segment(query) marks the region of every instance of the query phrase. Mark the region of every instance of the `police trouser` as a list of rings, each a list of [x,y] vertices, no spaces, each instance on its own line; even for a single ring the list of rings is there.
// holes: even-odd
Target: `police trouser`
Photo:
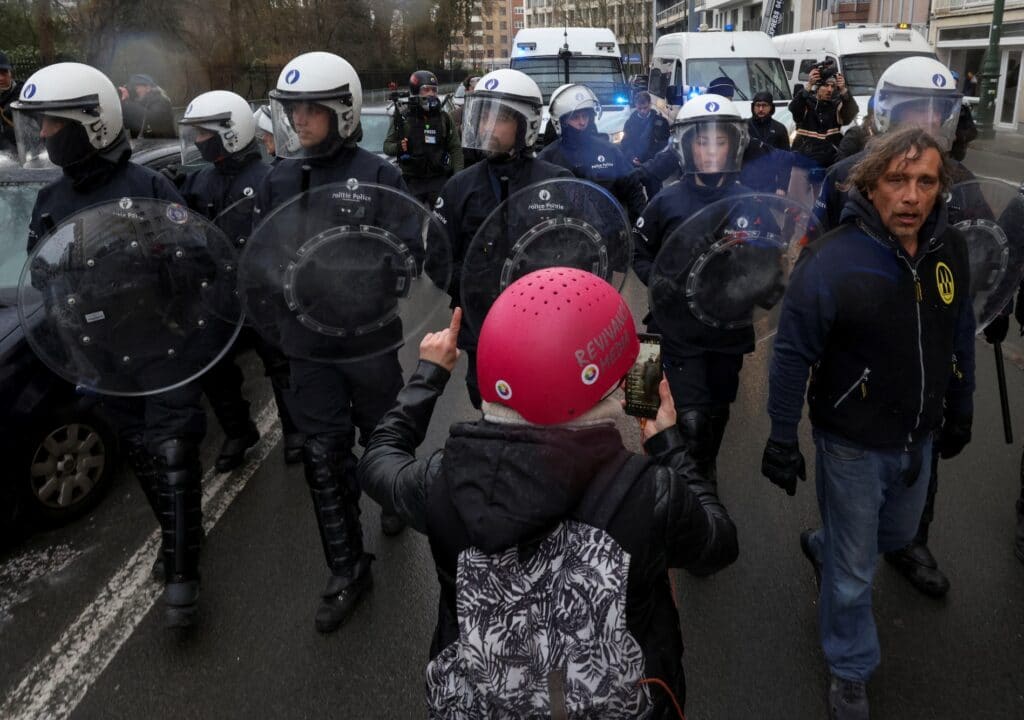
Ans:
[[[432,209],[444,185],[451,176],[446,174],[444,175],[429,177],[404,177],[409,193],[428,208]]]
[[[326,561],[333,575],[340,577],[352,577],[363,554],[359,509],[360,489],[356,475],[355,432],[359,430],[359,441],[364,447],[380,419],[394,404],[403,385],[402,374],[396,351],[359,362],[331,364],[290,358],[292,392],[287,395],[290,411],[298,431],[306,435],[303,457],[306,478],[309,485]]]
[[[289,435],[296,432],[285,397],[290,390],[290,375],[288,359],[282,352],[250,328],[245,328],[233,346],[217,364],[200,377],[200,383],[226,436],[230,438],[245,436],[252,422],[250,415],[250,404],[244,397],[242,391],[244,376],[236,361],[237,354],[250,347],[255,350],[262,362],[266,376],[270,378],[284,435]]]
[[[206,432],[206,417],[201,405],[201,388],[196,381],[174,390],[141,398],[110,397],[104,401],[104,406],[118,433],[122,446],[143,491],[161,526],[162,548],[168,582],[198,579],[199,547],[202,533],[200,444]]]
[[[663,368],[675,403],[679,426],[692,457],[703,475],[714,482],[718,479],[716,461],[729,417],[729,407],[737,397],[739,375],[743,362],[743,355],[738,353],[725,353],[695,349],[692,354],[663,356]]]

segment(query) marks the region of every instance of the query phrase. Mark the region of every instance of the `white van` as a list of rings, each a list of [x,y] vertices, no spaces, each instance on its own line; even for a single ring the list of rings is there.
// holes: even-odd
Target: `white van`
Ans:
[[[629,92],[615,35],[609,28],[532,28],[518,31],[513,44],[510,67],[528,74],[540,87],[545,103],[541,128],[542,135],[546,128],[548,117],[547,105],[554,90],[567,82],[585,84],[596,94],[602,107],[602,115],[597,124],[598,130],[609,135],[613,142],[621,141],[623,127],[629,114]],[[562,53],[567,46],[568,53]]]
[[[778,52],[766,33],[755,31],[724,32],[716,29],[698,32],[671,33],[657,39],[649,75],[648,88],[655,106],[671,121],[679,109],[689,98],[706,91],[711,81],[724,76],[731,78],[736,86],[733,101],[744,118],[752,116],[752,96],[759,91],[769,91],[775,100],[776,110],[773,117],[784,125],[791,134],[796,130],[787,106],[793,97]]]
[[[812,69],[818,64],[830,59],[836,63],[859,106],[861,117],[866,112],[869,99],[873,95],[880,75],[893,63],[906,57],[921,56],[935,58],[935,53],[921,34],[905,23],[894,26],[862,25],[855,27],[832,27],[776,36],[773,41],[782,59],[789,85],[794,89],[805,84]]]

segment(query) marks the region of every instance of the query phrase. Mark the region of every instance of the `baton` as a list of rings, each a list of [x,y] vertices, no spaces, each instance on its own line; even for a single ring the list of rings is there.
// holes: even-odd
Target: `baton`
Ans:
[[[1007,444],[1013,444],[1013,436],[1005,373],[1004,362],[1000,341],[993,344],[995,356],[995,361],[1004,432],[1004,437]]]

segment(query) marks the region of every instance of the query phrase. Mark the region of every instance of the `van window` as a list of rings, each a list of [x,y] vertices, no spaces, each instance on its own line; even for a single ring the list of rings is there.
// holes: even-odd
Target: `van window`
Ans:
[[[616,98],[625,92],[625,79],[619,57],[574,56],[569,60],[569,81],[587,85],[597,96],[600,103],[606,105],[616,104]],[[538,85],[543,95],[545,104],[549,101],[550,94],[565,82],[565,67],[563,61],[554,56],[539,56],[526,58],[514,58],[511,63],[512,68],[523,72],[532,78]]]
[[[671,75],[673,67],[673,60],[669,58],[654,58],[651,64],[648,89],[651,94],[664,99],[665,97],[667,88],[671,82]]]
[[[782,62],[787,78],[791,77],[792,73],[795,63],[794,59],[784,59]]]
[[[911,52],[899,53],[888,52],[884,53],[872,53],[849,55],[843,57],[842,69],[846,83],[853,95],[867,95],[872,94],[882,73],[893,63],[904,58],[917,56],[934,57],[934,54],[925,52]]]
[[[673,79],[672,84],[678,87],[682,87],[683,83],[683,74],[682,65],[681,61],[677,59],[674,64]]]
[[[732,79],[736,87],[735,100],[750,101],[754,94],[761,91],[768,91],[776,101],[788,101],[792,99],[791,89],[779,58],[734,58],[726,57],[691,59],[687,61],[687,82],[690,87],[698,86],[706,88],[715,78],[726,76]]]
[[[799,70],[798,79],[806,82],[809,78],[810,73],[819,62],[815,59],[806,59],[801,61]]]

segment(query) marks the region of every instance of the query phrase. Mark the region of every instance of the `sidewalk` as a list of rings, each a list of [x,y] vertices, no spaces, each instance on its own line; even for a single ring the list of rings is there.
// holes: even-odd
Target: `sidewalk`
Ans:
[[[976,149],[981,151],[1020,159],[1024,159],[1024,133],[1008,130],[997,130],[994,138],[990,139],[978,138],[970,143],[970,149]]]

